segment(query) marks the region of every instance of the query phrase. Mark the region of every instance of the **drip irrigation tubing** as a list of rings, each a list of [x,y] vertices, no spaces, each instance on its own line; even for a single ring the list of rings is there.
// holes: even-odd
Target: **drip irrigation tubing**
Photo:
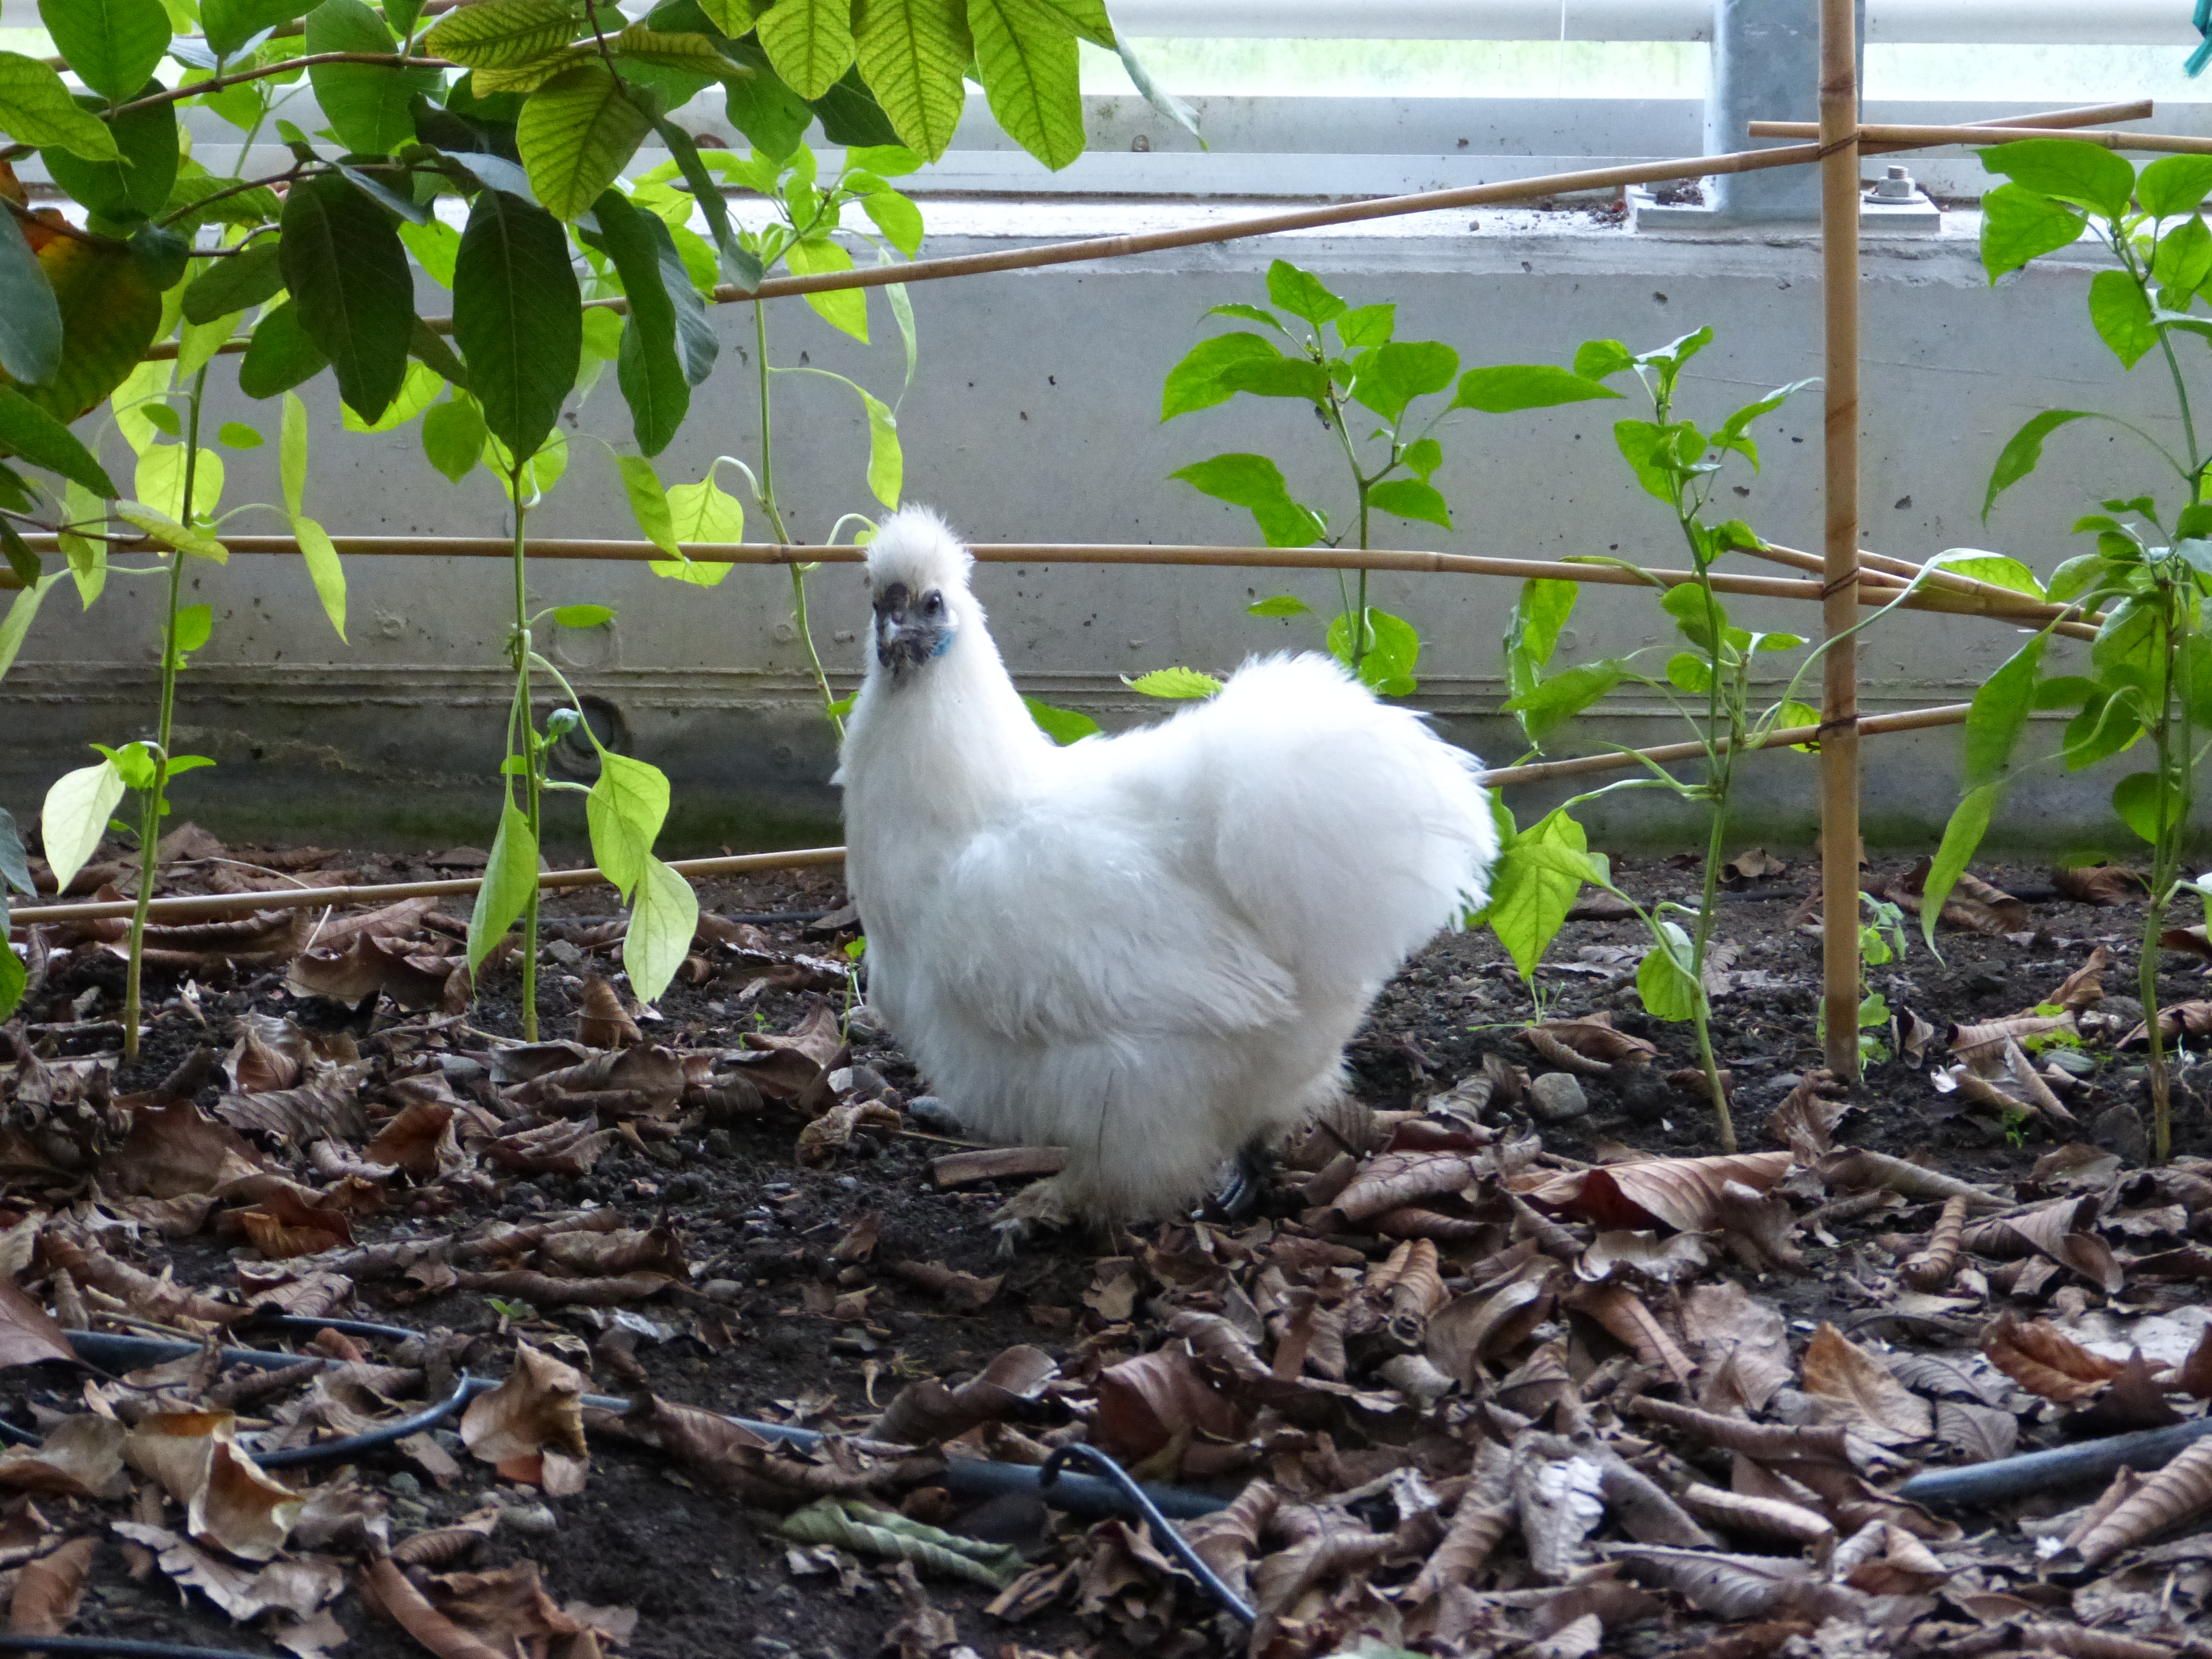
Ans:
[[[266,1656],[241,1650],[207,1648],[196,1645],[99,1636],[46,1636],[0,1632],[0,1652],[18,1651],[108,1656],[112,1659],[264,1659]]]
[[[1141,1487],[1110,1457],[1096,1447],[1079,1443],[1056,1448],[1039,1470],[1039,1489],[1049,1492],[1063,1476],[1067,1463],[1081,1462],[1115,1486],[1138,1509],[1152,1528],[1156,1542],[1168,1549],[1230,1614],[1249,1627],[1256,1622],[1255,1611],[1233,1591],[1156,1508]]]
[[[2123,1467],[2141,1471],[2160,1468],[2212,1430],[2212,1417],[2168,1427],[2127,1433],[2065,1447],[1916,1475],[1893,1494],[1908,1502],[1942,1507],[1977,1508],[2027,1496],[2047,1489],[2107,1481]]]
[[[1012,1492],[1045,1497],[1054,1506],[1086,1518],[1196,1518],[1226,1507],[1226,1500],[1206,1492],[1059,1472],[1049,1483],[1037,1467],[949,1455],[944,1483],[957,1497],[979,1500]],[[499,1386],[497,1379],[465,1374],[452,1395],[425,1412],[343,1440],[293,1449],[256,1460],[266,1466],[326,1462],[378,1448],[442,1421],[470,1398]],[[203,1352],[202,1345],[185,1340],[71,1331],[66,1336],[82,1360],[112,1370],[161,1363]],[[425,1334],[407,1328],[300,1316],[283,1316],[256,1322],[246,1328],[308,1334],[324,1328],[392,1341],[419,1341]],[[327,1357],[226,1346],[218,1352],[223,1363],[275,1370],[318,1358],[334,1365],[346,1362]],[[810,1450],[823,1443],[823,1433],[792,1425],[732,1417],[724,1419],[762,1437]],[[585,1395],[580,1402],[589,1408],[620,1413],[630,1409],[632,1401],[618,1396]],[[38,1437],[0,1419],[0,1435],[20,1444],[37,1445]]]

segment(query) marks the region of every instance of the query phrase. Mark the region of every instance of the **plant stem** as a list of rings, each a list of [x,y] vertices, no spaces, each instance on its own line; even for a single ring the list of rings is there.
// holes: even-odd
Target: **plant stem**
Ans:
[[[136,1060],[139,1051],[143,994],[143,939],[158,870],[160,839],[173,724],[176,683],[180,664],[176,642],[184,553],[172,549],[170,557],[162,643],[161,680],[152,782],[142,798],[139,889],[129,932],[125,989],[122,1018],[125,1060]],[[189,399],[185,471],[179,519],[187,526],[191,521],[201,409],[207,370],[204,366],[195,378]]]
[[[761,506],[769,515],[779,543],[789,546],[791,539],[776,501],[774,482],[769,368],[763,303],[755,301],[756,347],[761,436],[761,467],[757,494]],[[826,714],[842,742],[844,731],[842,720],[834,709],[836,701],[811,634],[805,583],[807,568],[795,563],[789,567],[794,601],[794,617]]]
[[[515,621],[516,706],[521,726],[520,739],[525,759],[526,812],[533,854],[542,848],[542,769],[544,754],[535,729],[531,681],[532,637],[526,592],[526,507],[522,493],[522,477],[528,463],[518,458],[510,464],[509,480],[513,514],[513,565]],[[524,938],[521,968],[521,1023],[524,1041],[538,1041],[537,975],[541,890],[533,880],[523,908]]]

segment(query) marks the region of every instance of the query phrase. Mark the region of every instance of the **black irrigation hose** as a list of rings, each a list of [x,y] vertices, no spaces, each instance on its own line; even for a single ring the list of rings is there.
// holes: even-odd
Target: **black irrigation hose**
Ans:
[[[1050,1490],[1061,1477],[1067,1462],[1082,1462],[1114,1485],[1149,1524],[1157,1542],[1169,1549],[1225,1611],[1248,1627],[1256,1623],[1256,1613],[1216,1574],[1152,1504],[1142,1488],[1115,1461],[1098,1448],[1082,1443],[1072,1443],[1054,1449],[1037,1474],[1040,1490]]]
[[[945,1486],[957,1496],[980,1499],[1014,1492],[1051,1494],[1055,1506],[1085,1517],[1168,1516],[1188,1520],[1225,1508],[1224,1500],[1206,1493],[1170,1487],[1139,1488],[1115,1468],[1116,1480],[1062,1473],[1048,1483],[1034,1467],[972,1458],[948,1457]],[[495,1379],[465,1376],[452,1397],[415,1417],[343,1440],[295,1449],[258,1460],[266,1465],[325,1461],[376,1448],[442,1420],[468,1398],[497,1386]],[[187,1340],[88,1332],[67,1333],[72,1346],[86,1362],[117,1371],[201,1352],[201,1346]],[[305,1333],[330,1328],[397,1340],[419,1339],[424,1333],[398,1327],[282,1315],[261,1322]],[[219,1353],[223,1363],[272,1370],[321,1357],[225,1346]],[[729,1421],[768,1438],[811,1450],[824,1438],[819,1432],[786,1425],[730,1417]],[[618,1413],[629,1410],[632,1402],[621,1397],[586,1395],[584,1406]],[[35,1447],[40,1437],[0,1419],[0,1437]]]
[[[1982,1506],[2053,1488],[2107,1480],[2124,1467],[2142,1470],[2160,1468],[2202,1437],[2212,1433],[2212,1419],[2202,1419],[2170,1427],[2126,1433],[2057,1449],[1919,1474],[1904,1484],[1894,1495],[1910,1502],[1948,1507]]]
[[[110,1656],[114,1659],[264,1659],[264,1656],[233,1650],[213,1649],[193,1645],[101,1636],[39,1636],[0,1632],[0,1651],[25,1651]]]

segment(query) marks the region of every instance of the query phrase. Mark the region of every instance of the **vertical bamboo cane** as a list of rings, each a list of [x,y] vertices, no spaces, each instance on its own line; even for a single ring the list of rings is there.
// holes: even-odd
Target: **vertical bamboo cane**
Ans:
[[[1859,518],[1858,407],[1859,154],[1854,0],[1820,0],[1820,139],[1822,149],[1823,294],[1825,301],[1826,507],[1824,629],[1831,639],[1855,624]],[[1821,751],[1824,935],[1824,1005],[1827,1066],[1840,1079],[1857,1079],[1859,780],[1856,641],[1846,641],[1825,655]]]

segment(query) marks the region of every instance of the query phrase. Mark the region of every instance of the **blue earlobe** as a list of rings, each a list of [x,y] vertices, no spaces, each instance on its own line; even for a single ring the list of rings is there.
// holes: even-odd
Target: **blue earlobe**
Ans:
[[[932,659],[941,657],[948,651],[954,639],[956,630],[947,627],[938,634],[931,652]]]

